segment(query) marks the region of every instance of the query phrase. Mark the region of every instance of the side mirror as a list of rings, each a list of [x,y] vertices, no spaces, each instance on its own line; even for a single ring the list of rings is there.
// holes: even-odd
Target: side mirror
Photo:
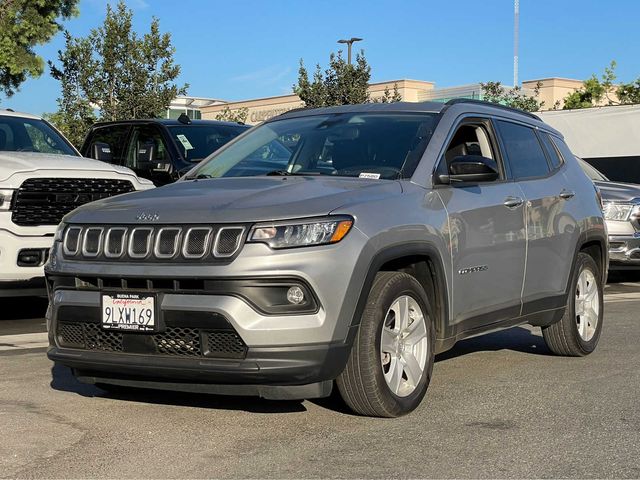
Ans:
[[[500,176],[497,163],[492,159],[478,155],[464,155],[457,156],[449,163],[449,175],[439,175],[439,180],[445,184],[461,182],[488,182],[497,180]]]

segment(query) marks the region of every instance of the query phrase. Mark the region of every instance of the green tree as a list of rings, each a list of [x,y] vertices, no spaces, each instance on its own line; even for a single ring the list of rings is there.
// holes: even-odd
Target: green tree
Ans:
[[[394,83],[393,94],[386,85],[382,96],[378,98],[370,100],[373,103],[391,103],[398,102],[402,101],[402,97],[399,91],[397,83]]]
[[[34,52],[34,47],[46,43],[58,32],[62,29],[58,19],[67,19],[78,14],[76,6],[79,0],[1,0],[0,7],[0,90],[7,96],[13,95],[28,77],[38,77],[44,72],[45,61]]]
[[[623,104],[640,104],[640,77],[633,82],[620,84],[616,90],[616,94],[620,103]]]
[[[370,100],[368,90],[371,69],[367,62],[363,51],[357,54],[355,64],[349,64],[342,58],[342,52],[338,50],[337,54],[331,52],[328,67],[323,73],[321,68],[318,64],[311,82],[302,59],[300,63],[298,81],[293,87],[293,91],[298,95],[308,108],[315,108],[325,106],[365,103]]]
[[[174,83],[180,72],[180,67],[174,63],[173,57],[175,50],[171,43],[171,37],[169,33],[161,34],[158,18],[153,19],[148,33],[141,37],[132,28],[132,11],[120,0],[115,10],[108,4],[104,23],[99,28],[93,29],[87,37],[71,39],[65,46],[66,50],[58,55],[61,66],[51,65],[51,74],[60,80],[62,89],[60,118],[77,118],[76,109],[84,111],[84,105],[90,105],[99,109],[100,120],[114,121],[125,119],[150,118],[163,116],[172,99],[186,92],[188,85],[178,86]],[[78,85],[78,95],[74,97],[77,102],[72,106],[64,101],[65,91],[74,89]],[[65,58],[80,55],[81,61],[74,63],[65,62]]]
[[[246,122],[248,115],[248,108],[244,108],[232,110],[227,106],[225,106],[222,111],[221,111],[216,115],[215,119],[219,121],[224,121],[242,123],[244,124]]]
[[[612,105],[618,103],[609,98],[610,92],[614,91],[614,87],[616,62],[612,61],[609,67],[606,67],[600,79],[594,74],[588,79],[583,82],[583,87],[567,95],[564,100],[563,109],[572,109],[589,108],[601,104],[606,100],[606,105]]]
[[[49,62],[52,76],[61,82],[62,91],[58,101],[58,112],[46,115],[45,118],[55,125],[76,147],[80,148],[88,129],[96,120],[95,110],[84,96],[82,85],[87,80],[81,77],[89,73],[82,67],[91,58],[91,45],[87,39],[74,39],[69,33],[65,31],[65,51],[58,51],[59,68]]]
[[[532,96],[524,92],[521,87],[517,86],[512,88],[503,87],[501,82],[488,82],[486,83],[481,83],[482,96],[485,101],[496,103],[530,112],[539,111],[544,105],[544,101],[539,101],[539,91],[541,87],[541,82],[538,82],[533,90],[534,95]]]

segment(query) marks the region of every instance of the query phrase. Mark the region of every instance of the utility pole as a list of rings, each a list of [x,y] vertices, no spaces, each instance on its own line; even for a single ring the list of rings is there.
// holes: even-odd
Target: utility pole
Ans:
[[[514,0],[514,42],[513,75],[513,85],[514,87],[518,86],[518,69],[519,55],[518,51],[519,49],[519,0]]]
[[[353,37],[349,39],[339,39],[337,43],[343,44],[347,44],[348,46],[348,64],[351,64],[351,55],[352,47],[353,43],[364,40],[361,38]]]

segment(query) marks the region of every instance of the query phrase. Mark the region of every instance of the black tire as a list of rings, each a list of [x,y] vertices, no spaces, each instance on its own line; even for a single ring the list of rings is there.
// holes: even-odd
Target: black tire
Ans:
[[[604,309],[602,276],[596,263],[589,254],[579,252],[572,274],[567,305],[564,315],[560,321],[542,329],[543,336],[547,346],[555,355],[570,356],[585,356],[594,351],[601,335]],[[598,319],[593,336],[587,341],[580,336],[575,309],[575,302],[579,276],[585,269],[590,270],[593,275],[597,289],[597,296],[599,304]]]
[[[345,369],[336,381],[341,396],[347,405],[357,414],[380,417],[397,417],[411,412],[419,405],[427,390],[432,372],[434,357],[435,331],[429,299],[420,283],[412,275],[396,272],[381,272],[377,274],[367,300],[366,306],[362,315],[358,333]],[[380,345],[383,325],[388,311],[397,298],[406,295],[415,300],[422,311],[427,333],[427,352],[426,363],[420,379],[412,392],[406,396],[398,396],[392,392],[385,379],[381,360]]]

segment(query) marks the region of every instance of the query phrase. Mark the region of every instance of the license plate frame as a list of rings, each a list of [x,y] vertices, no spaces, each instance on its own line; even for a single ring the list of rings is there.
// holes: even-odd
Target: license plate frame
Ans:
[[[101,292],[101,316],[100,321],[102,329],[127,333],[153,333],[158,331],[159,325],[157,294],[148,292]],[[107,314],[106,308],[111,308],[111,315]],[[129,309],[128,316],[126,309]],[[127,319],[130,321],[121,322]]]

